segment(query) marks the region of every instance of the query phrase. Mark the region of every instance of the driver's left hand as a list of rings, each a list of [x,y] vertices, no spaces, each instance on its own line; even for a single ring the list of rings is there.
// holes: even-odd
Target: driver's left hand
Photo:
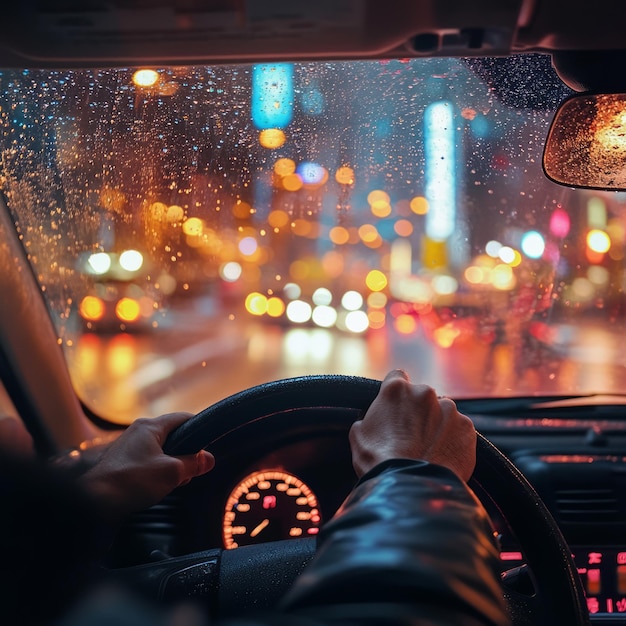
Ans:
[[[175,488],[189,482],[192,478],[206,473],[214,467],[215,460],[212,454],[204,449],[195,454],[180,456],[169,456],[163,452],[162,447],[169,433],[192,416],[187,413],[172,413],[150,419],[144,418],[136,420],[120,437],[105,448],[95,464],[79,480],[94,498],[111,521],[117,522],[130,513],[144,509],[160,501]]]

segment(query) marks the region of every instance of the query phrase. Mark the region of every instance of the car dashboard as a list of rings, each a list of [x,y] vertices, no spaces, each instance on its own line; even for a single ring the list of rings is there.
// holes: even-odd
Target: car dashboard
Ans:
[[[281,539],[315,535],[326,520],[330,519],[357,481],[351,463],[347,433],[350,423],[343,413],[337,420],[325,410],[323,420],[312,409],[304,418],[291,415],[250,424],[227,435],[209,447],[217,457],[215,470],[179,489],[160,504],[132,518],[120,532],[110,554],[111,566],[121,567],[214,548],[231,548]],[[473,414],[459,401],[459,408],[473,418],[476,428],[512,460],[538,492],[554,516],[571,549],[584,585],[591,618],[610,621],[626,618],[626,419],[612,416],[606,419],[595,417],[596,408],[587,408],[592,418],[581,415],[580,409],[553,417],[550,413],[528,416],[487,415]],[[524,564],[524,554],[506,520],[500,515],[497,504],[475,482],[471,485],[489,512],[500,541],[503,573]]]

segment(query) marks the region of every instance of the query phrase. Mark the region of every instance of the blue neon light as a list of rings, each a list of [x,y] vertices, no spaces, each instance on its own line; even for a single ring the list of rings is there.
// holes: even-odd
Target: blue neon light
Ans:
[[[292,118],[294,93],[293,84],[293,65],[285,63],[259,64],[253,67],[252,78],[251,115],[254,125],[260,130],[272,128],[283,128],[289,124]]]
[[[300,176],[305,184],[318,184],[322,182],[324,177],[325,171],[323,167],[313,162],[302,162],[297,167],[296,171]]]
[[[455,228],[456,208],[455,149],[455,133],[453,107],[452,103],[445,101],[441,101],[429,105],[424,114],[425,131],[424,135],[425,147],[425,196],[428,202],[428,209],[425,226],[427,236],[433,240],[444,241],[451,236]]]

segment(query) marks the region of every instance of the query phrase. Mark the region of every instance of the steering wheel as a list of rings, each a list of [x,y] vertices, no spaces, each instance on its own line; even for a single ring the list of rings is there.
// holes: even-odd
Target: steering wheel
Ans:
[[[556,523],[538,495],[519,471],[495,446],[478,433],[476,469],[469,485],[477,492],[485,494],[495,503],[519,542],[529,568],[534,590],[512,589],[503,584],[503,591],[515,626],[535,624],[581,626],[590,622],[580,578],[568,547]],[[214,614],[226,616],[246,608],[269,608],[275,604],[315,553],[315,539],[288,540],[242,547],[235,550],[212,550],[128,568],[120,572],[127,582],[142,587],[166,600],[202,599]],[[237,431],[252,423],[287,414],[294,420],[298,420],[299,410],[333,411],[332,418],[349,423],[362,416],[378,393],[381,382],[367,378],[331,375],[296,377],[259,385],[231,396],[205,409],[171,433],[164,447],[166,453],[176,455],[195,453],[202,448],[210,448],[226,435],[237,436]]]

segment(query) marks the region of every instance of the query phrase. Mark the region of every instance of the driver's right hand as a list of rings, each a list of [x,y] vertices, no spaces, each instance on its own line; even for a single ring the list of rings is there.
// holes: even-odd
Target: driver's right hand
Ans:
[[[411,383],[406,373],[400,370],[393,370],[387,374],[375,399],[363,419],[354,423],[350,431],[353,466],[359,478],[384,460],[395,458],[421,460],[447,467],[463,480],[468,481],[474,469],[476,460],[476,433],[472,420],[459,412],[451,399],[438,396],[434,389],[425,385]]]

